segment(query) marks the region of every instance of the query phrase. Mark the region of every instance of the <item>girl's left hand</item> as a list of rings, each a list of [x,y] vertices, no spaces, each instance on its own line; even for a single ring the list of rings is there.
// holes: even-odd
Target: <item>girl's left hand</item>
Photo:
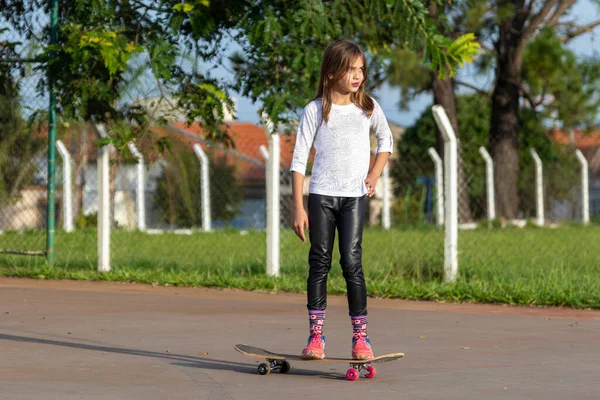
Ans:
[[[365,180],[365,184],[367,188],[367,193],[369,197],[373,197],[375,193],[375,188],[379,177],[369,174]]]

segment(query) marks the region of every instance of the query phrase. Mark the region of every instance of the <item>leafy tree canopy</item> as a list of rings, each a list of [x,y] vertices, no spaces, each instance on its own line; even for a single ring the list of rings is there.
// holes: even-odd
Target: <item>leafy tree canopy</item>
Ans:
[[[314,89],[321,53],[328,42],[339,37],[354,39],[364,45],[374,59],[376,83],[384,80],[377,66],[382,65],[385,55],[397,48],[423,48],[423,59],[440,74],[453,73],[457,63],[468,62],[477,51],[477,45],[469,35],[452,40],[441,35],[427,16],[427,10],[420,0],[391,1],[387,0],[274,0],[270,1],[206,0],[59,0],[59,23],[58,44],[48,45],[48,20],[39,16],[49,14],[50,3],[33,0],[0,0],[0,16],[24,39],[37,44],[36,58],[47,63],[55,77],[59,114],[63,120],[134,121],[143,128],[148,122],[143,111],[126,100],[127,90],[142,77],[155,81],[154,89],[164,98],[173,97],[189,122],[200,121],[218,141],[228,139],[221,128],[225,110],[232,110],[230,91],[233,87],[264,104],[264,110],[275,123],[280,122],[306,100]],[[222,65],[231,39],[243,47],[244,56],[236,59],[236,79],[233,84],[214,78],[202,63]],[[36,65],[42,76],[38,89],[41,95],[48,90],[44,62]],[[135,131],[118,134],[121,144],[133,139]],[[11,65],[18,69],[18,60]]]

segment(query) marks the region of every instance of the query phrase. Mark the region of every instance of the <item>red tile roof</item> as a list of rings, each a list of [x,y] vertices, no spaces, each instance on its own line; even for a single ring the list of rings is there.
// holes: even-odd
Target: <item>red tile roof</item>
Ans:
[[[232,165],[236,167],[237,178],[247,183],[264,183],[265,177],[264,159],[260,151],[260,145],[264,146],[268,149],[267,137],[263,128],[252,123],[236,122],[230,122],[228,132],[234,144],[234,148],[228,149],[219,148],[213,145],[209,146],[206,141],[200,143],[204,151],[211,154],[215,157],[225,161],[228,165]],[[287,170],[291,164],[295,139],[295,135],[280,135],[280,162],[281,168]],[[206,132],[198,123],[189,126],[181,122],[170,122],[171,126],[195,136],[202,141],[206,136]],[[193,137],[178,134],[177,139],[189,144],[198,143]],[[162,128],[159,133],[166,133]],[[173,138],[173,133],[168,135]]]
[[[574,142],[574,147],[580,149],[591,148],[595,148],[600,147],[600,129],[587,133],[579,129],[578,129],[573,132]],[[559,130],[555,129],[549,133],[550,137],[560,144],[565,145],[570,144],[570,134]]]

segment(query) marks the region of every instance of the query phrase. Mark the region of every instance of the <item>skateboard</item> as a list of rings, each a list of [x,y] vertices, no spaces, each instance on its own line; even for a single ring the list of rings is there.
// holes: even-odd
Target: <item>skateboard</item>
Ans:
[[[299,355],[276,353],[252,346],[243,344],[237,344],[233,346],[237,351],[247,356],[260,359],[265,359],[268,363],[261,363],[258,367],[258,374],[263,375],[269,374],[272,371],[278,371],[281,373],[285,373],[289,372],[291,367],[289,361],[349,363],[350,367],[346,373],[346,378],[351,381],[357,380],[362,370],[366,371],[365,377],[368,379],[374,378],[376,374],[376,369],[370,364],[375,363],[382,363],[396,360],[403,357],[405,353],[392,353],[379,356],[371,359],[359,360],[347,358],[302,359]]]

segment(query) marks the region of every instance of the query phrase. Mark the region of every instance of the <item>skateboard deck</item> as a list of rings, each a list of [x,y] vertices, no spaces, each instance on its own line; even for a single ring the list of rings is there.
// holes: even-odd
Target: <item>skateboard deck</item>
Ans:
[[[271,352],[267,350],[244,344],[237,344],[233,346],[237,351],[247,356],[260,359],[265,359],[269,364],[263,363],[258,366],[258,373],[264,376],[272,371],[278,371],[281,373],[288,373],[291,367],[288,361],[317,362],[349,363],[351,367],[347,372],[346,377],[350,380],[354,380],[358,379],[360,372],[364,370],[366,371],[365,377],[369,379],[374,378],[376,373],[375,368],[370,364],[389,362],[404,357],[404,353],[392,353],[378,356],[370,359],[360,360],[348,358],[305,359],[297,355]]]

